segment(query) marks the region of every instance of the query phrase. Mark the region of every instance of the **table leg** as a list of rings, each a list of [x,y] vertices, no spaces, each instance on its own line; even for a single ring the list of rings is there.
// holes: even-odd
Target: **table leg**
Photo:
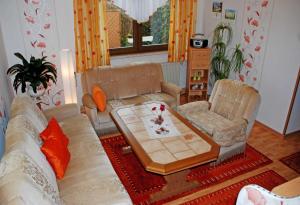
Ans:
[[[188,181],[186,180],[187,176],[190,171],[191,170],[187,169],[185,170],[168,175],[164,176],[165,179],[167,183],[160,192],[155,193],[151,195],[150,200],[150,202],[154,202],[180,193],[190,190],[197,187],[200,184],[196,181]]]

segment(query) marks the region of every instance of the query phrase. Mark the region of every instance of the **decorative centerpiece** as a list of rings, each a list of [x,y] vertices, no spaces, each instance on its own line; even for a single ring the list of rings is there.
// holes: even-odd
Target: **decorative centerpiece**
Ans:
[[[161,126],[161,127],[156,130],[154,131],[158,134],[165,134],[169,133],[169,130],[162,126],[161,125],[163,124],[164,120],[163,116],[162,115],[165,110],[165,106],[164,104],[160,104],[159,109],[157,107],[153,107],[152,110],[154,112],[157,114],[157,117],[151,121],[155,123],[154,124]]]
[[[153,120],[155,124],[161,125],[162,124],[164,120],[162,116],[162,115],[165,110],[165,105],[161,104],[159,108],[159,112],[157,107],[153,107],[152,110],[154,112],[156,112],[157,116],[158,117]]]

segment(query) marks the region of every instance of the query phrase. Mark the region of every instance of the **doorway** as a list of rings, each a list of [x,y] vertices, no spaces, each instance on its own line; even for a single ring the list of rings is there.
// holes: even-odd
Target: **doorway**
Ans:
[[[297,77],[296,82],[293,93],[289,109],[285,125],[283,132],[283,135],[286,136],[286,135],[298,132],[300,132],[300,68],[299,68]]]

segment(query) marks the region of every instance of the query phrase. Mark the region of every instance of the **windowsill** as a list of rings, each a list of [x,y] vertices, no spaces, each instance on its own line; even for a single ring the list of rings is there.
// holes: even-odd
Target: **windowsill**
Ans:
[[[132,54],[128,54],[115,56],[111,56],[111,65],[114,66],[118,66],[135,63],[147,63],[145,62],[152,63],[166,63],[168,60],[168,55],[167,51],[158,51],[156,52],[138,53]]]
[[[168,51],[156,51],[152,52],[145,52],[139,53],[127,54],[115,55],[111,56],[111,58],[112,60],[117,59],[129,58],[136,57],[142,57],[149,56],[158,55],[162,55],[166,54],[167,56]]]

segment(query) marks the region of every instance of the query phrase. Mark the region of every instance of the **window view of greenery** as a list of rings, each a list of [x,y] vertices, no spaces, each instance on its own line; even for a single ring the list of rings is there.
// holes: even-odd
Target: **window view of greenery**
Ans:
[[[149,21],[144,23],[142,23],[142,32],[141,30],[142,36],[142,45],[168,44],[169,32],[169,14],[170,16],[169,4],[167,3],[166,5],[160,8],[151,16]]]
[[[131,18],[120,8],[111,3],[113,2],[108,0],[107,9],[107,27],[108,31],[109,43],[111,49],[122,48],[129,48],[134,46],[134,42],[141,38],[142,42],[138,44],[144,46],[159,45],[168,43],[169,29],[169,17],[170,13],[169,6],[169,1],[167,4],[160,8],[151,16],[149,21],[141,24],[139,24]],[[141,35],[139,36],[134,36],[134,33]],[[139,29],[138,33],[133,29]]]
[[[132,19],[127,15],[126,15],[124,11],[111,3],[111,1],[108,1],[107,8],[107,24],[110,48],[131,47],[133,46],[133,19]]]

